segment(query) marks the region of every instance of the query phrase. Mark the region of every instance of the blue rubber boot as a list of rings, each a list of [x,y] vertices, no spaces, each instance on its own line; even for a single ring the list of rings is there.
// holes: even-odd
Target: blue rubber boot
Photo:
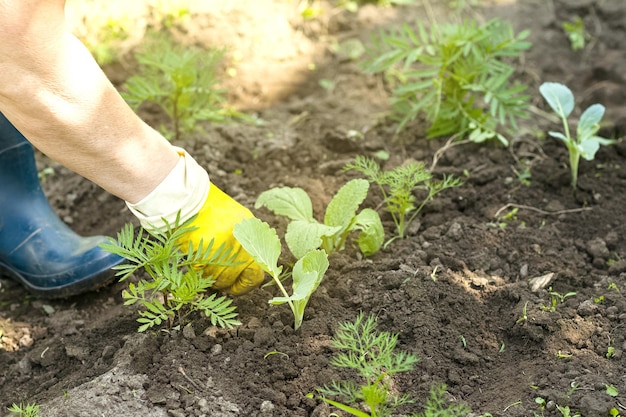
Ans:
[[[66,297],[100,287],[112,279],[115,273],[110,268],[123,262],[122,258],[103,251],[99,246],[106,239],[102,236],[92,237],[80,237],[61,221],[49,204],[39,182],[32,146],[0,112],[0,274],[6,275],[24,285],[28,291],[46,298],[57,298]]]

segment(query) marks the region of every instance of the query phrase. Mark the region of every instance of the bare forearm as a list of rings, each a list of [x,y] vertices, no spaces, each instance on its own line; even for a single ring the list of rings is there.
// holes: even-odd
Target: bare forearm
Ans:
[[[10,51],[6,43],[0,47],[0,111],[40,150],[52,158],[125,200],[135,202],[143,198],[165,178],[179,159],[179,155],[163,137],[140,120],[126,104],[82,44],[64,29],[63,16],[47,16],[48,22],[33,21],[29,26],[30,31],[21,30],[18,36],[0,28],[0,41],[9,39],[20,46]],[[38,35],[42,25],[49,30],[45,37]],[[62,14],[63,10],[53,9],[52,12]]]

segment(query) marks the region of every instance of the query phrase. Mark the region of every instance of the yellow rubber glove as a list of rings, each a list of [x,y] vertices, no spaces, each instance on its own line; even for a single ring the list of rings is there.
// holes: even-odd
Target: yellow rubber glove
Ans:
[[[253,217],[252,213],[212,183],[206,201],[191,224],[196,230],[189,232],[181,242],[182,247],[186,248],[190,240],[196,249],[201,239],[206,246],[214,238],[214,248],[218,249],[222,243],[232,250],[232,254],[236,254],[234,261],[242,263],[234,266],[208,266],[204,269],[206,276],[210,275],[215,282],[212,287],[233,295],[240,295],[248,292],[260,285],[264,278],[264,272],[241,246],[233,235],[234,225],[244,219]]]

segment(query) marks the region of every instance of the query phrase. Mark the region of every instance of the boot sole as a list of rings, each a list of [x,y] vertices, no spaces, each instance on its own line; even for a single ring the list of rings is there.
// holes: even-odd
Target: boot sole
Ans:
[[[115,280],[115,271],[111,269],[104,270],[84,279],[61,286],[49,287],[40,287],[32,284],[27,278],[4,263],[0,262],[0,275],[5,276],[23,285],[27,291],[39,297],[49,299],[68,298],[82,293],[99,289],[111,283]]]

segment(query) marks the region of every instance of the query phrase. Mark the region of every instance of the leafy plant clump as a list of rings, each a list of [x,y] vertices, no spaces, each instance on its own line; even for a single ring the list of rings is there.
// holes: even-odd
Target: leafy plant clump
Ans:
[[[577,124],[576,131],[576,137],[572,137],[569,126],[568,118],[574,109],[575,105],[574,95],[568,87],[560,83],[546,82],[539,87],[540,92],[553,111],[561,118],[563,125],[563,132],[549,131],[549,135],[563,141],[568,150],[571,175],[571,185],[575,190],[577,185],[579,161],[581,156],[586,160],[590,161],[594,159],[596,153],[601,145],[610,145],[616,141],[596,135],[600,128],[600,123],[604,115],[605,107],[600,104],[594,104],[588,107],[582,114]]]
[[[290,219],[285,236],[285,242],[294,256],[299,259],[309,252],[320,247],[328,254],[339,251],[344,249],[346,241],[352,232],[358,232],[357,243],[362,253],[367,257],[379,251],[384,239],[384,230],[379,215],[375,210],[366,208],[357,213],[359,207],[367,196],[369,184],[365,179],[354,179],[345,184],[335,195],[326,209],[323,224],[314,218],[311,199],[302,188],[279,187],[268,190],[260,194],[255,204],[255,208],[266,207],[277,215],[284,216]]]
[[[387,417],[392,415],[398,407],[414,402],[408,394],[397,395],[391,391],[391,384],[394,376],[399,373],[412,370],[415,363],[419,361],[418,357],[410,353],[396,351],[398,335],[387,332],[378,332],[375,316],[370,316],[366,319],[361,312],[354,322],[340,323],[332,343],[332,347],[343,350],[330,361],[332,366],[356,370],[361,378],[360,384],[353,381],[334,381],[329,385],[317,389],[317,395],[313,393],[306,395],[310,398],[317,398],[351,415],[358,417]],[[412,417],[463,417],[472,410],[464,405],[447,404],[445,399],[446,385],[440,384],[430,389],[430,396],[422,413],[412,415]]]
[[[203,51],[175,43],[171,38],[160,36],[146,43],[144,49],[134,56],[141,66],[141,71],[126,81],[126,91],[121,94],[129,105],[135,109],[147,102],[156,103],[169,117],[173,124],[173,131],[162,125],[161,132],[169,139],[180,139],[181,135],[192,133],[198,128],[198,121],[224,122],[230,114],[225,107],[224,91],[218,88],[217,70],[225,51],[214,49]]]
[[[471,141],[480,142],[496,138],[507,146],[508,141],[499,127],[517,128],[517,119],[527,117],[528,97],[524,92],[527,86],[509,82],[516,69],[506,61],[517,57],[532,44],[526,40],[530,31],[524,31],[516,35],[510,24],[495,19],[481,25],[469,20],[459,24],[432,25],[429,32],[418,22],[417,33],[409,26],[381,33],[370,49],[371,58],[364,63],[364,71],[371,73],[395,74],[396,84],[392,91],[392,102],[393,116],[400,122],[397,131],[401,131],[407,123],[423,113],[430,124],[427,131],[428,138],[457,134],[461,137],[468,134]]]
[[[577,15],[572,21],[562,23],[562,26],[570,41],[571,48],[575,51],[584,49],[586,41],[589,37],[589,35],[585,27],[583,20]]]
[[[425,410],[421,413],[413,415],[412,417],[460,417],[467,416],[471,411],[471,409],[465,405],[461,404],[448,404],[445,398],[446,390],[447,388],[445,384],[440,384],[431,388],[430,392],[430,396],[426,404]],[[480,417],[486,417],[485,415]]]
[[[267,224],[256,218],[250,218],[235,225],[233,234],[243,247],[263,270],[271,276],[283,295],[270,299],[269,303],[275,305],[288,304],[294,316],[294,329],[298,330],[302,323],[306,306],[311,296],[319,286],[329,266],[327,253],[322,250],[314,249],[306,253],[296,261],[291,274],[293,291],[290,296],[281,282],[282,266],[277,266],[281,251],[281,244],[276,231]]]
[[[113,267],[122,281],[126,280],[142,268],[150,279],[140,279],[137,284],[131,283],[122,295],[125,300],[125,305],[139,304],[143,309],[139,311],[139,333],[166,322],[171,328],[176,320],[180,326],[192,312],[201,312],[208,317],[213,325],[229,328],[240,324],[231,299],[208,292],[214,282],[211,278],[203,276],[203,269],[210,265],[221,266],[231,266],[236,265],[231,249],[221,245],[215,249],[213,239],[206,246],[202,241],[195,250],[190,242],[188,248],[180,248],[178,243],[185,234],[196,228],[189,226],[193,218],[180,225],[178,219],[172,227],[168,224],[165,231],[152,230],[149,235],[142,227],[136,236],[132,224],[127,224],[117,235],[117,240],[109,237],[109,242],[102,245],[105,250],[125,258],[129,262]]]
[[[10,413],[17,415],[19,417],[40,417],[40,406],[36,404],[26,404],[22,403],[18,404],[13,403],[12,406],[7,409]]]
[[[344,170],[354,170],[364,174],[369,182],[374,183],[378,186],[382,194],[386,209],[391,215],[396,227],[397,236],[387,241],[386,245],[395,239],[405,237],[407,229],[428,202],[434,199],[436,195],[446,189],[462,185],[460,179],[450,176],[444,176],[442,180],[436,180],[432,178],[432,174],[427,170],[422,162],[411,162],[397,167],[392,170],[383,171],[378,163],[371,158],[358,155],[354,161],[345,165]],[[420,190],[426,193],[425,197],[419,203],[415,192]]]
[[[385,332],[376,332],[377,325],[375,317],[371,316],[365,319],[362,312],[354,322],[340,323],[332,343],[332,347],[344,350],[339,353],[331,360],[331,364],[336,367],[353,369],[357,371],[361,378],[361,383],[350,381],[334,381],[329,385],[317,389],[318,395],[310,394],[343,411],[359,417],[382,417],[391,415],[395,409],[404,404],[412,402],[408,394],[398,395],[391,392],[390,385],[393,377],[398,373],[412,370],[414,365],[419,359],[413,354],[395,351],[397,343],[398,335]],[[367,409],[369,413],[364,412],[361,408]],[[341,398],[342,402],[332,398]],[[366,407],[359,407],[362,403]]]

